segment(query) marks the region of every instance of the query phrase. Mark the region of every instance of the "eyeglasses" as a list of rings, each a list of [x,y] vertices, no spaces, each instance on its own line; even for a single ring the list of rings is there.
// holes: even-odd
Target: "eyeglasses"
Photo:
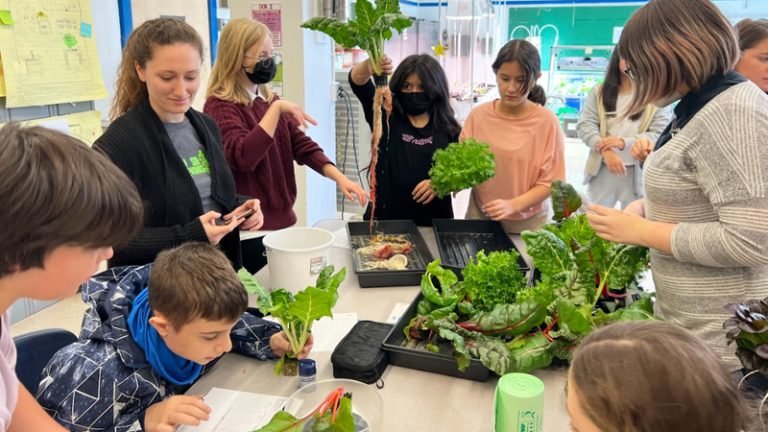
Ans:
[[[636,78],[631,68],[630,67],[626,67],[623,71],[631,80],[635,81],[636,79]]]

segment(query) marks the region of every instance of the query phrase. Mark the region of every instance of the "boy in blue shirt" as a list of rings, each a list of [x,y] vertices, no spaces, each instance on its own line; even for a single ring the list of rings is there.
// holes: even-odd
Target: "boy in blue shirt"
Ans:
[[[231,350],[262,360],[282,356],[291,347],[278,325],[246,313],[248,295],[226,256],[214,246],[202,243],[187,243],[159,254],[154,264],[113,268],[94,277],[83,286],[82,297],[91,307],[86,313],[79,341],[60,350],[45,368],[37,397],[42,406],[67,429],[75,431],[95,430],[124,431],[173,431],[178,425],[196,425],[208,419],[210,409],[199,396],[175,395],[177,387],[190,385],[201,375],[203,366]],[[311,347],[310,342],[301,355],[305,357]]]

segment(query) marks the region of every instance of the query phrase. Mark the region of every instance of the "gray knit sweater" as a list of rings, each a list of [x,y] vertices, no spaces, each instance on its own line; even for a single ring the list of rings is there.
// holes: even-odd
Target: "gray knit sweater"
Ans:
[[[717,96],[704,107],[664,146],[650,156],[645,165],[646,217],[650,220],[677,224],[672,235],[672,255],[651,250],[651,268],[657,291],[657,313],[667,320],[688,328],[708,342],[733,370],[741,367],[734,354],[736,346],[727,346],[722,323],[728,317],[722,306],[728,303],[768,296],[768,147],[768,97],[749,81],[734,86]]]

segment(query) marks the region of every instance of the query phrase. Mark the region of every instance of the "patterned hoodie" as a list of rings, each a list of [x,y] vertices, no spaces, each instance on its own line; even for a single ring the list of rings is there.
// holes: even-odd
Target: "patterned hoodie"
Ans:
[[[147,285],[151,264],[142,266],[116,267],[95,276],[82,286],[82,297],[90,307],[85,313],[82,330],[78,341],[58,351],[45,368],[36,397],[46,411],[70,431],[109,431],[119,432],[142,431],[145,411],[150,406],[176,393],[174,386],[156,374],[145,358],[143,350],[135,343],[128,330],[127,319],[134,299]],[[247,312],[238,320],[231,333],[233,351],[262,360],[274,357],[269,347],[269,336],[281,330],[279,325],[265,321]]]

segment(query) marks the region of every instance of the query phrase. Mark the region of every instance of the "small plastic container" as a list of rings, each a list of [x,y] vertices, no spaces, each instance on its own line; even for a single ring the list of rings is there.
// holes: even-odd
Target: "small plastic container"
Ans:
[[[309,359],[303,359],[299,361],[299,378],[298,387],[301,388],[313,383],[316,381],[316,364],[315,360]]]

